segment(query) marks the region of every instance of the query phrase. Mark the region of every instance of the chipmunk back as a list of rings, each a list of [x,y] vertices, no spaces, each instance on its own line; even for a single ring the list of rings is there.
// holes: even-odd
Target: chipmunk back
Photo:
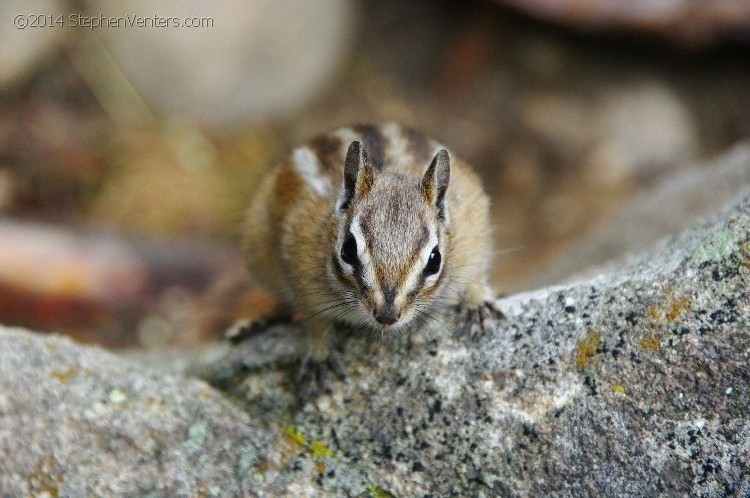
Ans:
[[[338,323],[348,324],[350,328],[389,331],[413,330],[429,320],[441,320],[445,311],[458,306],[458,332],[472,338],[494,328],[493,294],[486,281],[492,253],[488,200],[477,177],[463,161],[442,145],[413,130],[393,124],[379,126],[364,125],[342,128],[318,137],[296,149],[264,178],[247,212],[243,233],[244,254],[252,275],[287,302],[309,328],[310,352],[300,371],[301,379],[312,384],[312,391],[330,387],[329,372],[342,374],[329,345],[329,331]]]

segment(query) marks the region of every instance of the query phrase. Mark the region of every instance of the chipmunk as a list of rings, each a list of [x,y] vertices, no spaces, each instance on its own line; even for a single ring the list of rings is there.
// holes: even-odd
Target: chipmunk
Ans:
[[[300,380],[309,384],[311,394],[331,389],[331,375],[344,376],[329,343],[329,332],[339,323],[351,328],[386,332],[411,331],[429,320],[443,320],[444,310],[458,306],[458,333],[472,338],[494,329],[494,319],[500,315],[493,306],[494,294],[486,282],[491,253],[489,199],[469,166],[442,145],[413,130],[392,123],[381,126],[365,125],[341,128],[311,140],[273,168],[263,180],[246,213],[243,235],[244,256],[251,272],[266,287],[288,301],[309,330],[309,351],[300,369]]]

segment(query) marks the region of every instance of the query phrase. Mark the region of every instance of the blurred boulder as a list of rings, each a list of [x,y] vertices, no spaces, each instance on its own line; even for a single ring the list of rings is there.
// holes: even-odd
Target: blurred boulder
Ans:
[[[589,154],[586,166],[589,180],[601,185],[611,185],[651,177],[660,169],[676,165],[694,157],[696,145],[699,141],[693,118],[688,109],[671,88],[657,81],[636,81],[629,84],[604,90],[593,109],[591,123],[596,138]]]
[[[331,77],[338,64],[347,53],[354,20],[353,5],[345,0],[321,0],[316,2],[255,0],[248,2],[225,0],[211,2],[170,0],[156,4],[145,0],[90,3],[89,14],[124,18],[126,24],[135,19],[135,26],[101,28],[97,31],[119,68],[151,107],[168,118],[195,121],[214,127],[226,127],[290,113],[310,100]],[[186,23],[197,23],[202,26],[187,28]],[[137,26],[138,22],[146,22],[146,27]],[[168,25],[160,28],[149,24]]]
[[[588,99],[576,98],[562,94],[541,92],[530,95],[524,102],[521,122],[539,142],[555,152],[562,159],[566,159],[583,168],[587,183],[603,187],[624,185],[655,176],[662,170],[681,163],[694,157],[699,140],[694,119],[687,106],[670,86],[661,81],[636,78],[606,85]]]
[[[750,0],[634,0],[624,1],[602,0],[495,0],[500,3],[541,19],[569,25],[593,31],[610,29],[631,31],[635,33],[651,33],[685,46],[698,47],[711,45],[723,39],[739,39],[750,40]]]
[[[3,0],[0,4],[0,17],[3,21],[0,25],[0,89],[13,83],[29,73],[41,59],[53,52],[59,45],[67,32],[57,21],[64,21],[63,14],[63,2],[59,0]]]
[[[579,236],[573,238],[560,248],[552,258],[530,271],[522,287],[532,288],[554,284],[562,281],[594,275],[608,270],[602,267],[606,262],[610,270],[623,265],[623,258],[643,250],[662,237],[676,234],[690,226],[695,220],[710,216],[733,198],[750,195],[750,142],[738,145],[724,154],[709,161],[694,164],[665,177],[659,182],[636,195],[622,205],[617,213],[604,217]]]

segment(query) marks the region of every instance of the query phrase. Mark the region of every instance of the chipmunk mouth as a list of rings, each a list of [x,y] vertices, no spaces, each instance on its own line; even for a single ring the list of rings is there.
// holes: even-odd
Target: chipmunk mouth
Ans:
[[[385,332],[395,332],[406,329],[413,320],[413,314],[407,310],[402,310],[396,315],[399,317],[394,320],[392,319],[396,317],[390,317],[386,320],[380,321],[375,316],[375,310],[370,316],[368,322],[376,329]]]
[[[403,326],[405,322],[399,321],[393,324],[382,324],[378,322],[375,322],[374,327],[376,329],[383,332],[396,332],[404,328]]]
[[[372,329],[387,332],[394,332],[403,329],[413,320],[414,316],[413,310],[408,306],[396,308],[394,305],[384,305],[378,306],[373,303],[369,303],[361,302],[359,311],[357,314],[357,322],[361,325],[365,325]]]

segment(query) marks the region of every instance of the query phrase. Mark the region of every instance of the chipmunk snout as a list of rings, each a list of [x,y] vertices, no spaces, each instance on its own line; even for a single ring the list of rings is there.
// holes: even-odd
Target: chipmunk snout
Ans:
[[[392,325],[396,323],[401,316],[401,311],[397,307],[395,303],[396,299],[396,287],[391,285],[384,285],[382,288],[382,301],[376,300],[373,312],[373,316],[378,323],[385,325]]]
[[[375,309],[373,312],[374,319],[379,323],[387,325],[391,325],[397,322],[401,315],[400,311],[396,311],[394,307],[392,305],[388,306],[385,306],[379,309]]]

